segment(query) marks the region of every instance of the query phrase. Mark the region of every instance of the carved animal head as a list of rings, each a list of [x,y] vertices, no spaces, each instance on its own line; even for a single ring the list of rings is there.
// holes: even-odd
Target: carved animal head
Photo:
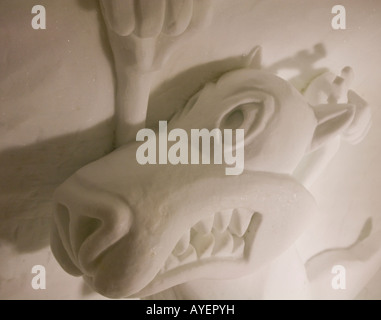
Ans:
[[[245,169],[240,176],[226,176],[222,165],[139,165],[135,156],[139,143],[132,143],[81,169],[59,187],[55,194],[56,206],[51,244],[55,256],[65,270],[74,275],[82,275],[95,290],[108,297],[140,297],[150,295],[181,283],[199,278],[226,279],[248,275],[271,261],[294,243],[316,210],[312,195],[291,176],[306,154],[321,147],[351,127],[355,118],[355,105],[348,103],[312,108],[305,98],[286,81],[272,74],[248,68],[226,73],[214,83],[209,83],[189,101],[185,108],[171,119],[168,127],[188,130],[198,128],[245,129]]]

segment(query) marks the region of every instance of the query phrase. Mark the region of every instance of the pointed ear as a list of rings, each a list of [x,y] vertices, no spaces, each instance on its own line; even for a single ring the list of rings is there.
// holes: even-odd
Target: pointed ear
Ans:
[[[355,107],[350,104],[329,104],[325,105],[321,105],[314,107],[314,112],[318,123],[313,136],[310,149],[311,152],[321,147],[345,131],[349,127],[352,122],[354,118],[355,112]]]
[[[255,69],[261,69],[262,63],[262,48],[261,46],[257,46],[253,48],[247,56],[245,60],[245,67]]]

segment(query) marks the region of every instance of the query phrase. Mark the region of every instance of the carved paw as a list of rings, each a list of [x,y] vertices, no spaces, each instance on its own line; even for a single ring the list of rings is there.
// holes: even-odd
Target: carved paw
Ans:
[[[211,0],[101,0],[101,6],[107,26],[110,31],[111,44],[114,50],[117,49],[120,53],[121,59],[124,54],[125,63],[130,66],[136,63],[138,68],[145,70],[154,68],[158,68],[167,57],[169,48],[175,44],[174,38],[182,37],[186,34],[201,28],[211,19]]]

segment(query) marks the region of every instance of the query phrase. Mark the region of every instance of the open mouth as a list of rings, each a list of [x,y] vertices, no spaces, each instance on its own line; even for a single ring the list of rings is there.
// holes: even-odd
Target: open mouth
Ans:
[[[241,276],[242,269],[247,263],[249,259],[252,244],[257,230],[261,221],[261,214],[254,212],[252,209],[242,208],[224,210],[204,218],[199,221],[186,231],[177,243],[152,281],[144,288],[134,295],[141,297],[156,293],[182,283],[201,278],[222,278],[224,279]]]
[[[190,228],[178,242],[159,273],[166,272],[201,259],[210,259],[223,257],[236,258],[243,258],[245,246],[245,235],[254,214],[250,209],[240,208],[241,209],[226,210],[203,219]]]

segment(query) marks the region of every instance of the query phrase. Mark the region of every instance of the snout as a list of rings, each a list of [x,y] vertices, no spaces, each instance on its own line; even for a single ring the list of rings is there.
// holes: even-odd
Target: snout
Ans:
[[[67,272],[73,275],[85,275],[91,278],[96,271],[96,267],[107,253],[117,242],[128,234],[131,228],[133,218],[128,205],[124,199],[95,186],[74,175],[65,182],[56,190],[55,197],[55,210],[53,214],[53,224],[51,236],[51,244],[53,253],[58,261]]]
[[[225,176],[221,168],[211,167],[197,175],[196,170],[187,176],[186,183],[178,178],[179,174],[163,176],[163,170],[157,171],[142,194],[134,180],[123,176],[124,187],[112,187],[104,181],[100,183],[90,182],[89,175],[76,173],[57,189],[55,196],[56,204],[51,244],[54,255],[63,268],[72,275],[84,275],[84,279],[98,292],[109,297],[140,297],[150,295],[188,281],[202,278],[215,279],[227,279],[244,276],[263,266],[289,247],[303,231],[315,210],[314,200],[306,190],[289,176],[245,171],[242,176]],[[92,173],[99,172],[99,168],[92,166]],[[130,198],[121,195],[128,192]],[[133,194],[140,199],[134,200]],[[127,188],[132,183],[133,189]]]

